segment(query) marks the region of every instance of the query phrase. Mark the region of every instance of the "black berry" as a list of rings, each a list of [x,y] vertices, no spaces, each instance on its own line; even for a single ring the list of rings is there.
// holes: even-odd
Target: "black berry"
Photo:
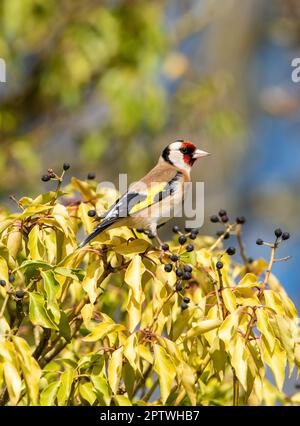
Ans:
[[[224,237],[224,241],[225,240],[230,238],[230,233],[226,232],[224,235],[223,239]]]
[[[190,235],[190,239],[193,240],[195,240],[197,238],[197,234],[196,234],[192,232]]]
[[[50,180],[50,176],[48,175],[43,175],[41,178],[42,181],[45,182],[49,181]]]
[[[17,290],[16,293],[15,292],[17,298],[21,298],[20,299],[24,297],[25,293],[23,290]]]
[[[219,260],[216,264],[217,269],[222,269],[223,267],[223,263],[220,261]]]
[[[170,257],[170,260],[174,262],[177,262],[179,259],[178,255],[174,254],[173,253]]]
[[[164,244],[163,243],[161,247],[163,251],[165,251],[169,250],[169,245],[165,243]]]
[[[181,283],[177,283],[176,286],[176,291],[182,291],[183,287]]]
[[[66,171],[70,168],[70,164],[68,163],[64,163],[63,166],[63,170]]]
[[[254,261],[254,259],[250,257],[247,259],[247,260],[249,264],[252,264]]]
[[[186,310],[188,308],[188,304],[187,304],[183,302],[182,302],[180,306],[182,310]]]
[[[199,230],[197,228],[193,228],[191,231],[191,233],[195,234],[196,235],[200,234],[199,233]]]
[[[230,256],[235,254],[236,253],[236,249],[233,247],[228,247],[226,251],[229,256],[230,254]]]
[[[240,216],[236,218],[236,222],[239,224],[243,224],[247,221],[246,220],[244,216]]]
[[[172,270],[172,264],[166,264],[164,268],[165,271],[167,272],[171,272]]]
[[[184,228],[185,232],[191,232],[192,228],[186,227]]]
[[[181,245],[185,244],[186,240],[187,240],[185,236],[183,235],[181,235],[178,239],[179,244]]]
[[[191,274],[192,270],[192,267],[191,266],[186,264],[185,266],[184,264],[184,271],[186,272],[190,272]]]
[[[182,277],[183,273],[183,270],[182,269],[178,267],[176,270],[176,273],[177,277]]]
[[[216,235],[219,237],[223,235],[224,233],[224,231],[222,230],[220,230],[216,232]]]
[[[15,276],[11,274],[9,276],[9,282],[12,284],[15,280]]]
[[[225,216],[227,215],[227,211],[225,209],[221,209],[219,212],[219,215],[220,217]]]
[[[89,210],[88,212],[88,216],[91,217],[97,216],[96,215],[96,211],[94,210]]]
[[[286,232],[283,232],[282,236],[282,240],[288,240],[290,237],[290,233]]]
[[[213,215],[210,217],[210,221],[213,223],[218,223],[220,221],[218,216],[217,215]]]
[[[188,297],[184,297],[183,300],[185,303],[189,303],[190,302],[190,298]]]
[[[182,279],[185,280],[190,280],[191,278],[191,273],[189,272],[184,272]]]
[[[90,172],[89,174],[88,172],[87,179],[90,180],[94,180],[96,176],[95,173]]]
[[[256,241],[256,244],[259,245],[263,245],[263,240],[260,238],[259,237]]]
[[[172,229],[174,233],[178,233],[179,231],[179,226],[175,225],[174,225]]]
[[[194,249],[194,248],[193,244],[188,244],[186,247],[186,251],[188,252],[192,252]]]
[[[226,215],[225,215],[221,217],[221,219],[223,223],[227,223],[229,220],[228,216]]]
[[[282,230],[280,228],[276,228],[278,229],[275,229],[274,233],[277,238],[281,237],[282,235]]]
[[[2,279],[0,281],[0,286],[5,287],[6,285],[6,281]]]

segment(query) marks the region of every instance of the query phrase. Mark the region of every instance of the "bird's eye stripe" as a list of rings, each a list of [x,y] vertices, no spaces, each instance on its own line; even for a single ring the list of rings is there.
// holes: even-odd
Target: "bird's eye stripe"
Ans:
[[[180,149],[180,152],[184,154],[192,154],[194,152],[194,148],[190,147],[184,147]]]

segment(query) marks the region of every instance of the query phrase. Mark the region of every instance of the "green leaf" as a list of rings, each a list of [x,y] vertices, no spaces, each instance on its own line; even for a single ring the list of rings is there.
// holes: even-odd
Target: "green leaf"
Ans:
[[[114,400],[117,406],[132,406],[132,404],[130,400],[124,395],[115,395],[114,398]]]
[[[47,297],[47,307],[49,311],[51,311],[52,314],[56,323],[58,324],[60,319],[60,309],[57,301],[57,297],[60,290],[60,286],[58,282],[57,282],[53,273],[51,270],[47,270],[49,271],[41,271],[41,275],[43,279],[44,289],[46,293]]]
[[[176,373],[174,366],[164,348],[157,344],[154,344],[154,369],[158,376],[160,385],[161,398],[164,405],[169,396],[171,391],[173,381],[175,377]]]
[[[203,334],[214,329],[219,327],[222,322],[221,320],[217,319],[209,319],[211,320],[207,320],[199,321],[201,322],[195,324],[190,328],[185,337],[186,339],[196,337],[201,334]]]
[[[19,399],[21,391],[22,385],[21,377],[17,368],[15,365],[9,362],[4,362],[3,365],[3,369],[4,377],[8,392],[11,404],[16,405]]]
[[[29,318],[31,322],[35,325],[39,325],[45,328],[49,328],[53,329],[58,330],[58,327],[50,317],[45,307],[45,301],[42,294],[37,292],[29,293]]]
[[[108,367],[108,381],[110,386],[113,393],[114,394],[116,394],[118,390],[122,372],[123,354],[123,347],[120,347],[112,353],[111,359],[110,359]]]
[[[273,352],[275,343],[275,338],[274,333],[269,321],[267,313],[262,309],[258,309],[256,310],[257,322],[257,328],[265,339],[266,339],[266,341],[269,346],[270,352]]]
[[[80,396],[92,406],[96,400],[96,396],[94,391],[93,386],[91,382],[86,382],[88,383],[80,383],[79,388],[79,390]]]
[[[97,393],[98,400],[99,399],[103,401],[103,405],[109,406],[110,404],[111,399],[110,392],[106,378],[100,375],[91,375],[90,378]]]
[[[86,276],[85,277],[82,284],[84,289],[87,293],[89,297],[90,301],[90,303],[94,304],[96,300],[98,294],[97,289],[97,283],[102,274],[104,269],[103,267],[103,263],[95,260],[92,262],[90,262],[87,268]]]
[[[146,250],[150,245],[150,243],[143,239],[135,239],[135,240],[124,243],[117,246],[114,249],[115,252],[122,255],[130,255],[135,254],[144,253]]]
[[[227,316],[220,327],[218,331],[218,335],[220,339],[224,342],[227,349],[228,349],[231,340],[235,335],[239,324],[240,316],[240,310],[238,310]]]
[[[80,269],[69,269],[61,267],[55,267],[54,272],[55,274],[62,275],[62,276],[81,281],[82,281],[85,275],[84,271]]]
[[[60,312],[60,316],[59,329],[60,335],[65,338],[66,341],[70,342],[71,340],[71,330],[67,315],[66,315],[64,311],[61,310]]]
[[[26,341],[22,338],[17,336],[12,337],[16,353],[19,359],[20,366],[22,370],[30,402],[34,405],[37,405],[38,399],[39,387],[39,383],[41,375],[41,370],[39,365],[36,360],[32,357],[31,350],[29,346]]]
[[[138,340],[136,334],[131,334],[126,341],[124,345],[124,355],[127,359],[132,367],[134,371],[139,370],[138,361],[138,355],[137,348]]]
[[[83,338],[84,341],[89,342],[95,342],[101,339],[102,339],[109,334],[125,330],[125,328],[123,325],[119,324],[104,322],[102,322],[94,327],[91,332],[90,334]]]
[[[58,404],[59,406],[66,405],[68,401],[71,391],[73,381],[74,377],[74,371],[69,368],[61,374],[60,382],[60,386],[57,395]]]
[[[49,384],[45,387],[41,393],[40,398],[40,405],[43,406],[54,406],[57,395],[58,390],[60,386],[60,381],[56,381]]]

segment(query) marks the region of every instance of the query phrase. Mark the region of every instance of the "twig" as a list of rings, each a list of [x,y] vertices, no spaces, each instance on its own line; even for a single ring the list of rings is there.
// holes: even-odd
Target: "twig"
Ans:
[[[4,315],[4,312],[6,308],[9,298],[9,294],[6,294],[6,295],[3,302],[0,313],[0,317],[1,319]]]
[[[242,239],[241,234],[242,226],[239,224],[237,227],[236,238],[237,236],[237,241],[239,246],[240,252],[240,254],[245,265],[246,272],[249,272],[249,264],[248,259],[246,255],[245,248]]]
[[[226,234],[228,233],[234,228],[235,224],[231,224],[226,228],[224,232],[214,243],[208,250],[211,252],[212,251],[219,245],[219,243],[223,241]]]

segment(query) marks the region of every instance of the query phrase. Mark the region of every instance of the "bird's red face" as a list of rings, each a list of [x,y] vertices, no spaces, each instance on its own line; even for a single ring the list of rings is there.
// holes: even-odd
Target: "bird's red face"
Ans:
[[[177,140],[177,141],[168,145],[163,152],[162,156],[165,160],[173,165],[179,169],[189,170],[193,165],[196,160],[201,157],[209,155],[209,153],[201,150],[196,147],[196,145],[189,141],[185,140]]]

